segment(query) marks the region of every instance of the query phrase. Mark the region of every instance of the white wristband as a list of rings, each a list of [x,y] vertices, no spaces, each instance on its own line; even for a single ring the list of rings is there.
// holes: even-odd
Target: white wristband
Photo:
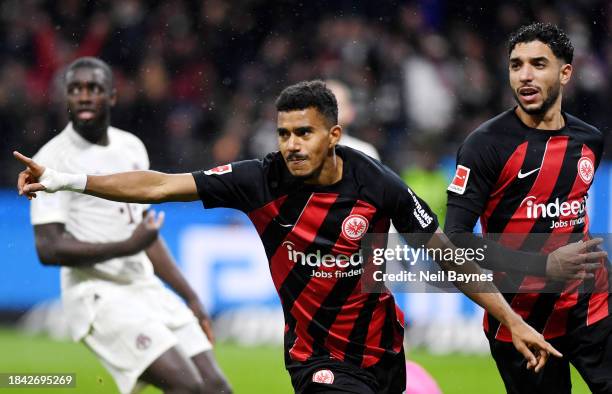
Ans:
[[[74,174],[59,172],[47,167],[38,181],[45,187],[45,191],[51,193],[62,190],[78,192],[84,192],[87,181],[87,174]]]

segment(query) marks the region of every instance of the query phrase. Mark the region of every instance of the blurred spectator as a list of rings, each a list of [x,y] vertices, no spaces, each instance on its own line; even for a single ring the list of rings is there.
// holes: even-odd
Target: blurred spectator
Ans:
[[[362,152],[376,159],[381,159],[374,145],[350,135],[350,130],[356,115],[354,106],[351,97],[351,93],[346,85],[339,81],[335,80],[327,80],[326,83],[327,87],[333,92],[337,100],[338,106],[338,123],[343,127],[343,132],[340,143]]]
[[[384,162],[398,170],[419,161],[410,153],[415,143],[429,135],[439,139],[438,154],[452,154],[461,140],[483,120],[515,103],[506,88],[506,35],[521,24],[537,19],[561,24],[569,33],[576,47],[576,72],[569,88],[574,90],[564,108],[607,132],[612,121],[612,112],[607,109],[612,99],[612,46],[609,35],[612,30],[612,4],[603,0],[564,1],[552,0],[519,5],[510,0],[461,2],[416,0],[397,3],[350,1],[298,3],[289,1],[265,2],[258,0],[112,0],[93,2],[74,0],[7,0],[0,2],[0,140],[6,154],[0,155],[0,185],[11,186],[18,167],[7,153],[14,148],[33,153],[63,126],[65,110],[50,98],[64,66],[79,55],[100,56],[114,67],[121,99],[113,117],[117,126],[133,130],[149,148],[153,168],[169,171],[182,171],[251,156],[260,156],[276,148],[274,99],[283,87],[298,80],[318,78],[342,80],[349,88],[354,111],[350,122],[343,120],[350,136],[372,143],[381,153]]]
[[[413,152],[416,158],[415,163],[405,168],[401,173],[401,177],[407,185],[428,204],[432,211],[436,214],[441,226],[444,224],[446,213],[446,189],[449,183],[446,173],[440,168],[439,163],[440,158],[438,153],[440,142],[436,137],[418,143],[417,150]]]

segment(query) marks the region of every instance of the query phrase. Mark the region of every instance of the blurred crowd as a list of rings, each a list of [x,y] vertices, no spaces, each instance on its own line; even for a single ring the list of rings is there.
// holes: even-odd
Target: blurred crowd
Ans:
[[[612,123],[612,89],[612,2],[599,0],[462,2],[435,0],[405,1],[355,1],[175,0],[155,1],[133,0],[5,0],[0,3],[0,125],[1,131],[0,184],[11,186],[19,167],[11,158],[10,151],[16,148],[31,155],[67,124],[61,78],[65,66],[78,56],[97,56],[108,62],[114,70],[118,97],[112,123],[141,137],[149,149],[152,168],[171,171],[193,170],[244,158],[261,157],[276,145],[274,99],[287,84],[314,78],[341,80],[349,89],[356,113],[346,131],[375,145],[386,163],[401,172],[426,152],[429,159],[453,154],[465,136],[480,123],[514,104],[507,82],[507,36],[520,25],[535,20],[555,22],[567,30],[575,46],[575,77],[566,92],[565,109],[606,131]]]

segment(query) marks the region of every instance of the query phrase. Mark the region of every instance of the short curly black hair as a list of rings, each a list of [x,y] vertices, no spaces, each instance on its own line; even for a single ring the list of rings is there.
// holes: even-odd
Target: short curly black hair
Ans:
[[[276,107],[277,111],[282,112],[307,109],[312,107],[315,108],[327,119],[330,126],[338,124],[338,107],[336,97],[322,80],[313,80],[311,81],[303,81],[285,88],[276,100]]]
[[[557,58],[562,59],[568,64],[572,64],[574,47],[566,33],[556,25],[548,23],[538,22],[522,26],[516,31],[511,34],[508,43],[508,53],[509,55],[518,43],[526,43],[534,41],[540,41],[550,47],[552,51]]]

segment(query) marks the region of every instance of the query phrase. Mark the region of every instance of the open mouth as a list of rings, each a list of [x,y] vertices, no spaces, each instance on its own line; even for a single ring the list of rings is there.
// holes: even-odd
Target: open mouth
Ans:
[[[291,165],[298,166],[302,165],[306,163],[306,159],[293,159],[289,160],[289,162]]]
[[[95,112],[91,110],[79,110],[78,109],[77,114],[78,119],[83,120],[90,120],[94,118],[95,116]]]
[[[521,98],[525,101],[530,102],[535,101],[535,100],[539,94],[539,89],[538,89],[534,87],[523,87],[518,90],[518,92]]]

